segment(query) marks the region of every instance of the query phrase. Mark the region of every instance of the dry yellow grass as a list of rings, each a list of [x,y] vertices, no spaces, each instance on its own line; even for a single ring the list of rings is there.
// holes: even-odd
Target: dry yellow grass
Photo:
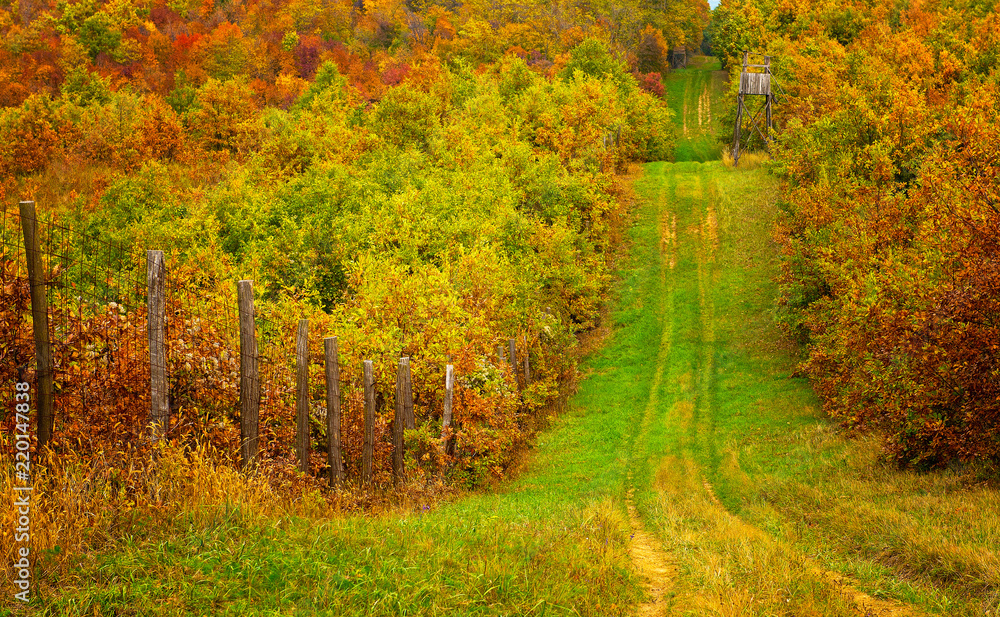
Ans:
[[[766,152],[753,152],[745,151],[740,154],[738,169],[745,170],[752,170],[771,160],[770,155]],[[726,168],[730,169],[734,169],[733,159],[731,150],[728,146],[722,148],[722,161]]]
[[[803,546],[826,545],[856,564],[860,576],[865,576],[863,563],[871,562],[910,582],[914,593],[933,595],[940,589],[971,604],[962,614],[995,614],[1000,606],[1000,495],[990,470],[973,468],[933,473],[902,471],[885,464],[879,457],[880,441],[876,435],[851,440],[819,424],[788,439],[796,457],[810,451],[816,463],[810,477],[788,479],[761,473],[741,488],[755,518],[782,520],[782,534]],[[747,451],[746,458],[751,459],[757,454]]]
[[[769,535],[727,511],[703,482],[698,482],[701,472],[692,460],[665,457],[656,473],[656,496],[650,507],[651,519],[658,522],[657,532],[669,552],[677,558],[682,575],[675,585],[675,594],[670,607],[671,615],[736,615],[787,614],[818,616],[856,615],[853,604],[815,572],[809,569],[801,556],[775,541]]]
[[[30,524],[31,550],[35,566],[64,576],[71,571],[75,562],[88,552],[173,521],[183,513],[196,525],[204,524],[222,507],[233,522],[249,522],[264,517],[275,518],[291,516],[318,517],[332,514],[336,508],[318,491],[293,482],[278,490],[261,474],[243,474],[231,467],[214,463],[211,454],[203,447],[187,450],[164,444],[152,455],[125,462],[98,455],[87,461],[68,453],[58,456],[48,453],[46,466],[33,462]],[[14,562],[14,534],[17,511],[11,498],[0,501],[0,560],[8,564]],[[14,486],[12,449],[9,436],[0,436],[0,494],[12,495]],[[13,594],[6,587],[0,592],[6,600]],[[10,578],[4,577],[4,585],[10,585]]]

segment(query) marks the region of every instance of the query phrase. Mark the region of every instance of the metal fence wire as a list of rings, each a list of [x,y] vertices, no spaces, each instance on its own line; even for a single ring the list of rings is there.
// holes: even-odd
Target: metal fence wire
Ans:
[[[40,213],[37,227],[48,308],[54,390],[52,448],[68,448],[81,452],[124,452],[149,444],[150,372],[147,314],[147,254],[144,248],[113,243],[62,225]],[[222,297],[191,277],[172,276],[169,256],[165,276],[165,342],[170,424],[165,435],[170,439],[208,441],[235,460],[239,455],[239,422],[240,352],[236,284],[233,280],[231,297]],[[15,208],[0,209],[0,389],[12,391],[17,380],[37,382],[28,275],[20,212]],[[276,453],[280,436],[273,433],[284,423],[268,421],[269,415],[280,414],[291,377],[275,339],[266,335],[278,331],[267,315],[256,314],[258,334],[261,404],[261,454]],[[13,428],[13,415],[6,408],[0,422],[5,430]]]

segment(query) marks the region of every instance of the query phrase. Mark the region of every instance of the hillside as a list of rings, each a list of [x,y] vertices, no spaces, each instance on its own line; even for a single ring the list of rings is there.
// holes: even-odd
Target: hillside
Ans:
[[[748,157],[738,171],[718,160],[649,163],[630,177],[636,189],[636,219],[628,234],[628,252],[619,263],[609,318],[591,341],[578,392],[538,442],[520,475],[479,494],[439,502],[427,494],[381,514],[334,513],[316,493],[290,503],[201,457],[167,453],[159,480],[167,503],[138,517],[117,519],[114,534],[60,571],[57,555],[47,557],[38,614],[259,614],[402,615],[767,615],[842,616],[991,615],[997,603],[997,493],[973,470],[933,474],[896,470],[880,461],[876,438],[850,439],[820,412],[818,399],[806,380],[793,374],[799,350],[780,333],[771,315],[781,252],[770,232],[780,214],[778,182]],[[676,120],[690,129],[677,148],[697,158],[715,123],[702,123],[706,89],[713,117],[722,113],[723,76],[711,60],[704,67],[675,72],[667,80],[671,106],[689,114]]]

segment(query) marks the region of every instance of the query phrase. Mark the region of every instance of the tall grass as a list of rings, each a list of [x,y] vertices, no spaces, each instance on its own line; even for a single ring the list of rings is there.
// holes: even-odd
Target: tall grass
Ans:
[[[752,170],[760,167],[771,160],[768,152],[750,151],[741,152],[738,165],[734,164],[732,152],[729,146],[725,146],[722,150],[721,160],[726,167],[730,169]]]
[[[165,443],[153,451],[152,455],[137,455],[131,461],[110,460],[102,454],[85,460],[70,453],[57,456],[50,452],[33,464],[31,503],[31,546],[42,591],[48,582],[60,580],[74,570],[89,552],[113,546],[124,538],[144,537],[184,517],[191,525],[204,525],[216,518],[221,509],[233,523],[267,518],[294,516],[327,516],[336,508],[335,500],[325,498],[302,478],[296,483],[294,471],[283,474],[292,479],[278,488],[262,473],[245,475],[228,466],[214,463],[221,457],[212,456],[204,446],[185,451]],[[0,514],[3,563],[13,563],[15,507],[12,500],[0,500]],[[8,435],[0,438],[0,491],[7,496],[13,494],[13,459]]]

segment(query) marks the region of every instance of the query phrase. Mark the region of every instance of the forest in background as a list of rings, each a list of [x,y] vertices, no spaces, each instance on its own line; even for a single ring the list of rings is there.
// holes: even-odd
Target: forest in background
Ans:
[[[883,430],[896,462],[924,469],[1000,455],[1000,218],[998,191],[1000,17],[992,0],[913,0],[826,2],[783,0],[724,0],[713,13],[712,44],[727,66],[737,71],[744,48],[774,55],[773,74],[785,91],[774,111],[782,133],[774,148],[775,170],[785,182],[785,213],[778,232],[784,255],[779,315],[788,330],[808,344],[809,354],[801,368],[810,376],[828,411],[850,428]]]

